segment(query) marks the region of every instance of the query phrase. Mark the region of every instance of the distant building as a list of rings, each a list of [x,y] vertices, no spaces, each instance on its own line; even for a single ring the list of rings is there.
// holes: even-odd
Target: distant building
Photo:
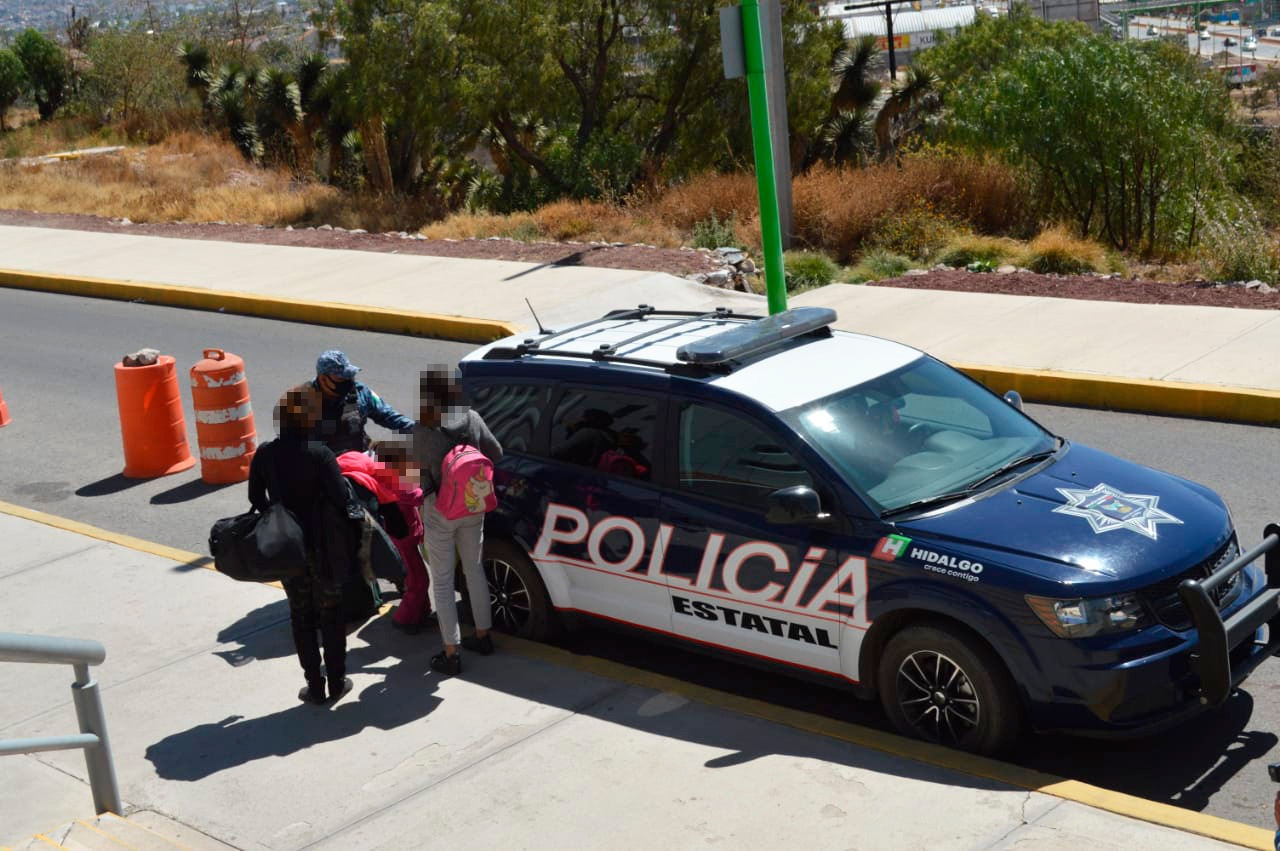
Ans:
[[[1075,20],[1084,23],[1096,31],[1100,26],[1100,17],[1099,0],[1023,0],[1031,11],[1047,21]]]
[[[963,5],[914,10],[908,4],[896,4],[892,13],[894,50],[899,65],[909,65],[915,53],[933,46],[941,33],[952,33],[975,22],[978,7],[971,5]],[[821,18],[841,21],[846,39],[855,39],[869,35],[876,36],[882,50],[888,50],[888,26],[883,9],[875,10],[867,8],[850,9],[844,4],[837,3],[822,7]]]

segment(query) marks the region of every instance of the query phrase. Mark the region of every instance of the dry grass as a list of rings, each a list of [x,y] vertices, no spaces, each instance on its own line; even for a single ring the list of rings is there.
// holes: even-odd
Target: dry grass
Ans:
[[[9,163],[0,168],[0,207],[127,218],[136,222],[205,222],[222,221],[273,226],[323,224],[372,230],[415,229],[425,214],[402,201],[346,195],[333,187],[293,180],[287,171],[264,169],[245,162],[231,144],[196,133],[178,133],[157,146],[43,165],[25,166]]]
[[[35,167],[0,164],[0,206],[55,212],[74,212],[128,218],[135,221],[229,221],[278,226],[320,224],[371,230],[416,230],[431,217],[426,203],[351,193],[246,163],[227,140],[194,131],[179,131],[150,147],[132,147],[124,153]],[[846,264],[867,250],[876,235],[905,228],[913,210],[928,209],[942,219],[986,234],[1025,231],[1027,202],[1014,173],[997,163],[942,151],[925,151],[906,157],[904,161],[857,169],[816,168],[796,178],[793,184],[795,247],[822,251]],[[584,201],[557,201],[531,213],[503,215],[458,213],[421,229],[428,237],[457,239],[501,236],[523,240],[642,243],[668,248],[690,243],[696,226],[715,219],[731,226],[737,243],[758,255],[761,247],[756,181],[751,174],[706,174],[666,189],[662,194],[634,198],[624,205]],[[95,130],[75,118],[28,125],[0,137],[0,154],[28,156],[86,146],[123,143],[121,130]]]
[[[948,242],[939,253],[937,258],[938,262],[957,267],[965,267],[975,262],[992,264],[998,266],[1020,259],[1026,247],[1011,239],[968,233],[958,235]]]
[[[562,200],[547,205],[531,213],[496,214],[461,212],[423,227],[420,232],[431,239],[467,239],[497,236],[525,241],[582,242],[616,242],[641,243],[663,247],[677,247],[682,244],[682,235],[676,228],[657,220],[646,209],[632,210],[601,202]]]
[[[842,262],[850,263],[888,218],[903,215],[922,204],[981,232],[1002,232],[1024,228],[1028,202],[1015,176],[1004,166],[967,156],[921,154],[906,158],[900,166],[888,162],[863,169],[818,167],[795,179],[793,186],[796,234],[812,247],[825,249]]]
[[[1035,272],[1065,274],[1079,274],[1094,271],[1103,271],[1109,267],[1107,254],[1104,248],[1097,243],[1077,237],[1064,226],[1055,226],[1043,231],[1031,241],[1020,264]]]
[[[691,231],[696,224],[710,219],[713,215],[720,221],[746,221],[758,215],[757,187],[754,176],[747,174],[705,174],[669,188],[660,196],[638,206],[657,220],[686,233]]]

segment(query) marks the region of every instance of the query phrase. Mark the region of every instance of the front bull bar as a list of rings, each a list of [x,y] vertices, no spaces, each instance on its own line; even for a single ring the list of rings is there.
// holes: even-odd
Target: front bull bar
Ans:
[[[1179,597],[1189,612],[1198,634],[1198,647],[1191,657],[1191,665],[1201,681],[1199,703],[1212,707],[1222,704],[1236,686],[1264,661],[1280,650],[1280,525],[1270,523],[1264,531],[1263,542],[1201,580],[1185,579],[1178,587]],[[1268,588],[1225,621],[1213,599],[1213,593],[1263,554]],[[1258,647],[1232,671],[1231,651],[1248,639],[1264,624],[1269,626],[1266,646]]]

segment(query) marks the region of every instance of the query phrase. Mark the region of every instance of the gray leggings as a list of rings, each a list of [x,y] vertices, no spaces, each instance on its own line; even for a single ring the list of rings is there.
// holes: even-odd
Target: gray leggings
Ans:
[[[446,518],[435,508],[433,495],[426,499],[421,510],[425,531],[425,541],[428,565],[431,578],[431,591],[443,642],[447,646],[461,643],[455,589],[455,566],[460,555],[465,579],[469,591],[473,617],[477,630],[487,630],[493,625],[488,586],[481,563],[484,515],[468,516],[453,521]]]

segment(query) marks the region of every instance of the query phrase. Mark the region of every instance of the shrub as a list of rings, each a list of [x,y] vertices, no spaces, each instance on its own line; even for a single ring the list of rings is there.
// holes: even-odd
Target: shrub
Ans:
[[[945,221],[962,223],[984,233],[1024,232],[1030,219],[1031,202],[1016,172],[991,160],[930,149],[904,157],[901,165],[886,162],[863,169],[835,168],[819,165],[798,176],[793,183],[794,234],[809,245],[826,251],[839,261],[847,264],[868,248],[877,226],[918,206]],[[933,246],[934,238],[923,241]]]
[[[807,251],[789,251],[784,256],[786,275],[786,290],[790,292],[825,286],[833,282],[839,270],[836,264],[823,253]]]
[[[1075,237],[1065,227],[1057,226],[1044,231],[1031,242],[1021,264],[1034,272],[1046,274],[1082,274],[1101,270],[1107,266],[1106,254],[1102,247],[1096,243]]]
[[[497,235],[514,240],[524,242],[531,242],[543,240],[546,238],[536,221],[527,216],[512,216],[504,227],[500,229]]]
[[[1011,240],[977,235],[969,233],[955,236],[942,248],[937,257],[938,262],[955,267],[969,267],[975,264],[988,264],[995,267],[1010,261],[1018,253],[1018,246]]]
[[[954,226],[928,202],[919,201],[905,210],[888,214],[878,222],[869,237],[868,244],[874,248],[922,261],[927,260],[943,247],[954,234]]]
[[[691,237],[691,245],[696,248],[712,249],[729,246],[740,247],[735,231],[736,217],[732,216],[724,220],[720,220],[713,211],[708,218],[698,222],[693,227]]]
[[[544,236],[555,241],[579,240],[589,237],[599,238],[608,232],[614,220],[618,218],[618,211],[615,206],[601,202],[566,200],[559,200],[546,205],[533,212],[533,220]]]
[[[704,174],[669,188],[657,198],[638,205],[658,219],[683,231],[690,232],[700,223],[713,218],[723,223],[738,219],[746,219],[758,212],[757,186],[754,177],[748,173]]]
[[[1213,221],[1205,227],[1202,240],[1203,263],[1210,278],[1217,281],[1240,281],[1259,280],[1275,285],[1280,277],[1280,246],[1261,226],[1255,218],[1249,215],[1242,215],[1235,221]]]
[[[900,276],[913,267],[910,259],[906,257],[881,250],[873,250],[866,253],[860,262],[851,272],[851,276],[860,279],[858,282],[886,279]]]

